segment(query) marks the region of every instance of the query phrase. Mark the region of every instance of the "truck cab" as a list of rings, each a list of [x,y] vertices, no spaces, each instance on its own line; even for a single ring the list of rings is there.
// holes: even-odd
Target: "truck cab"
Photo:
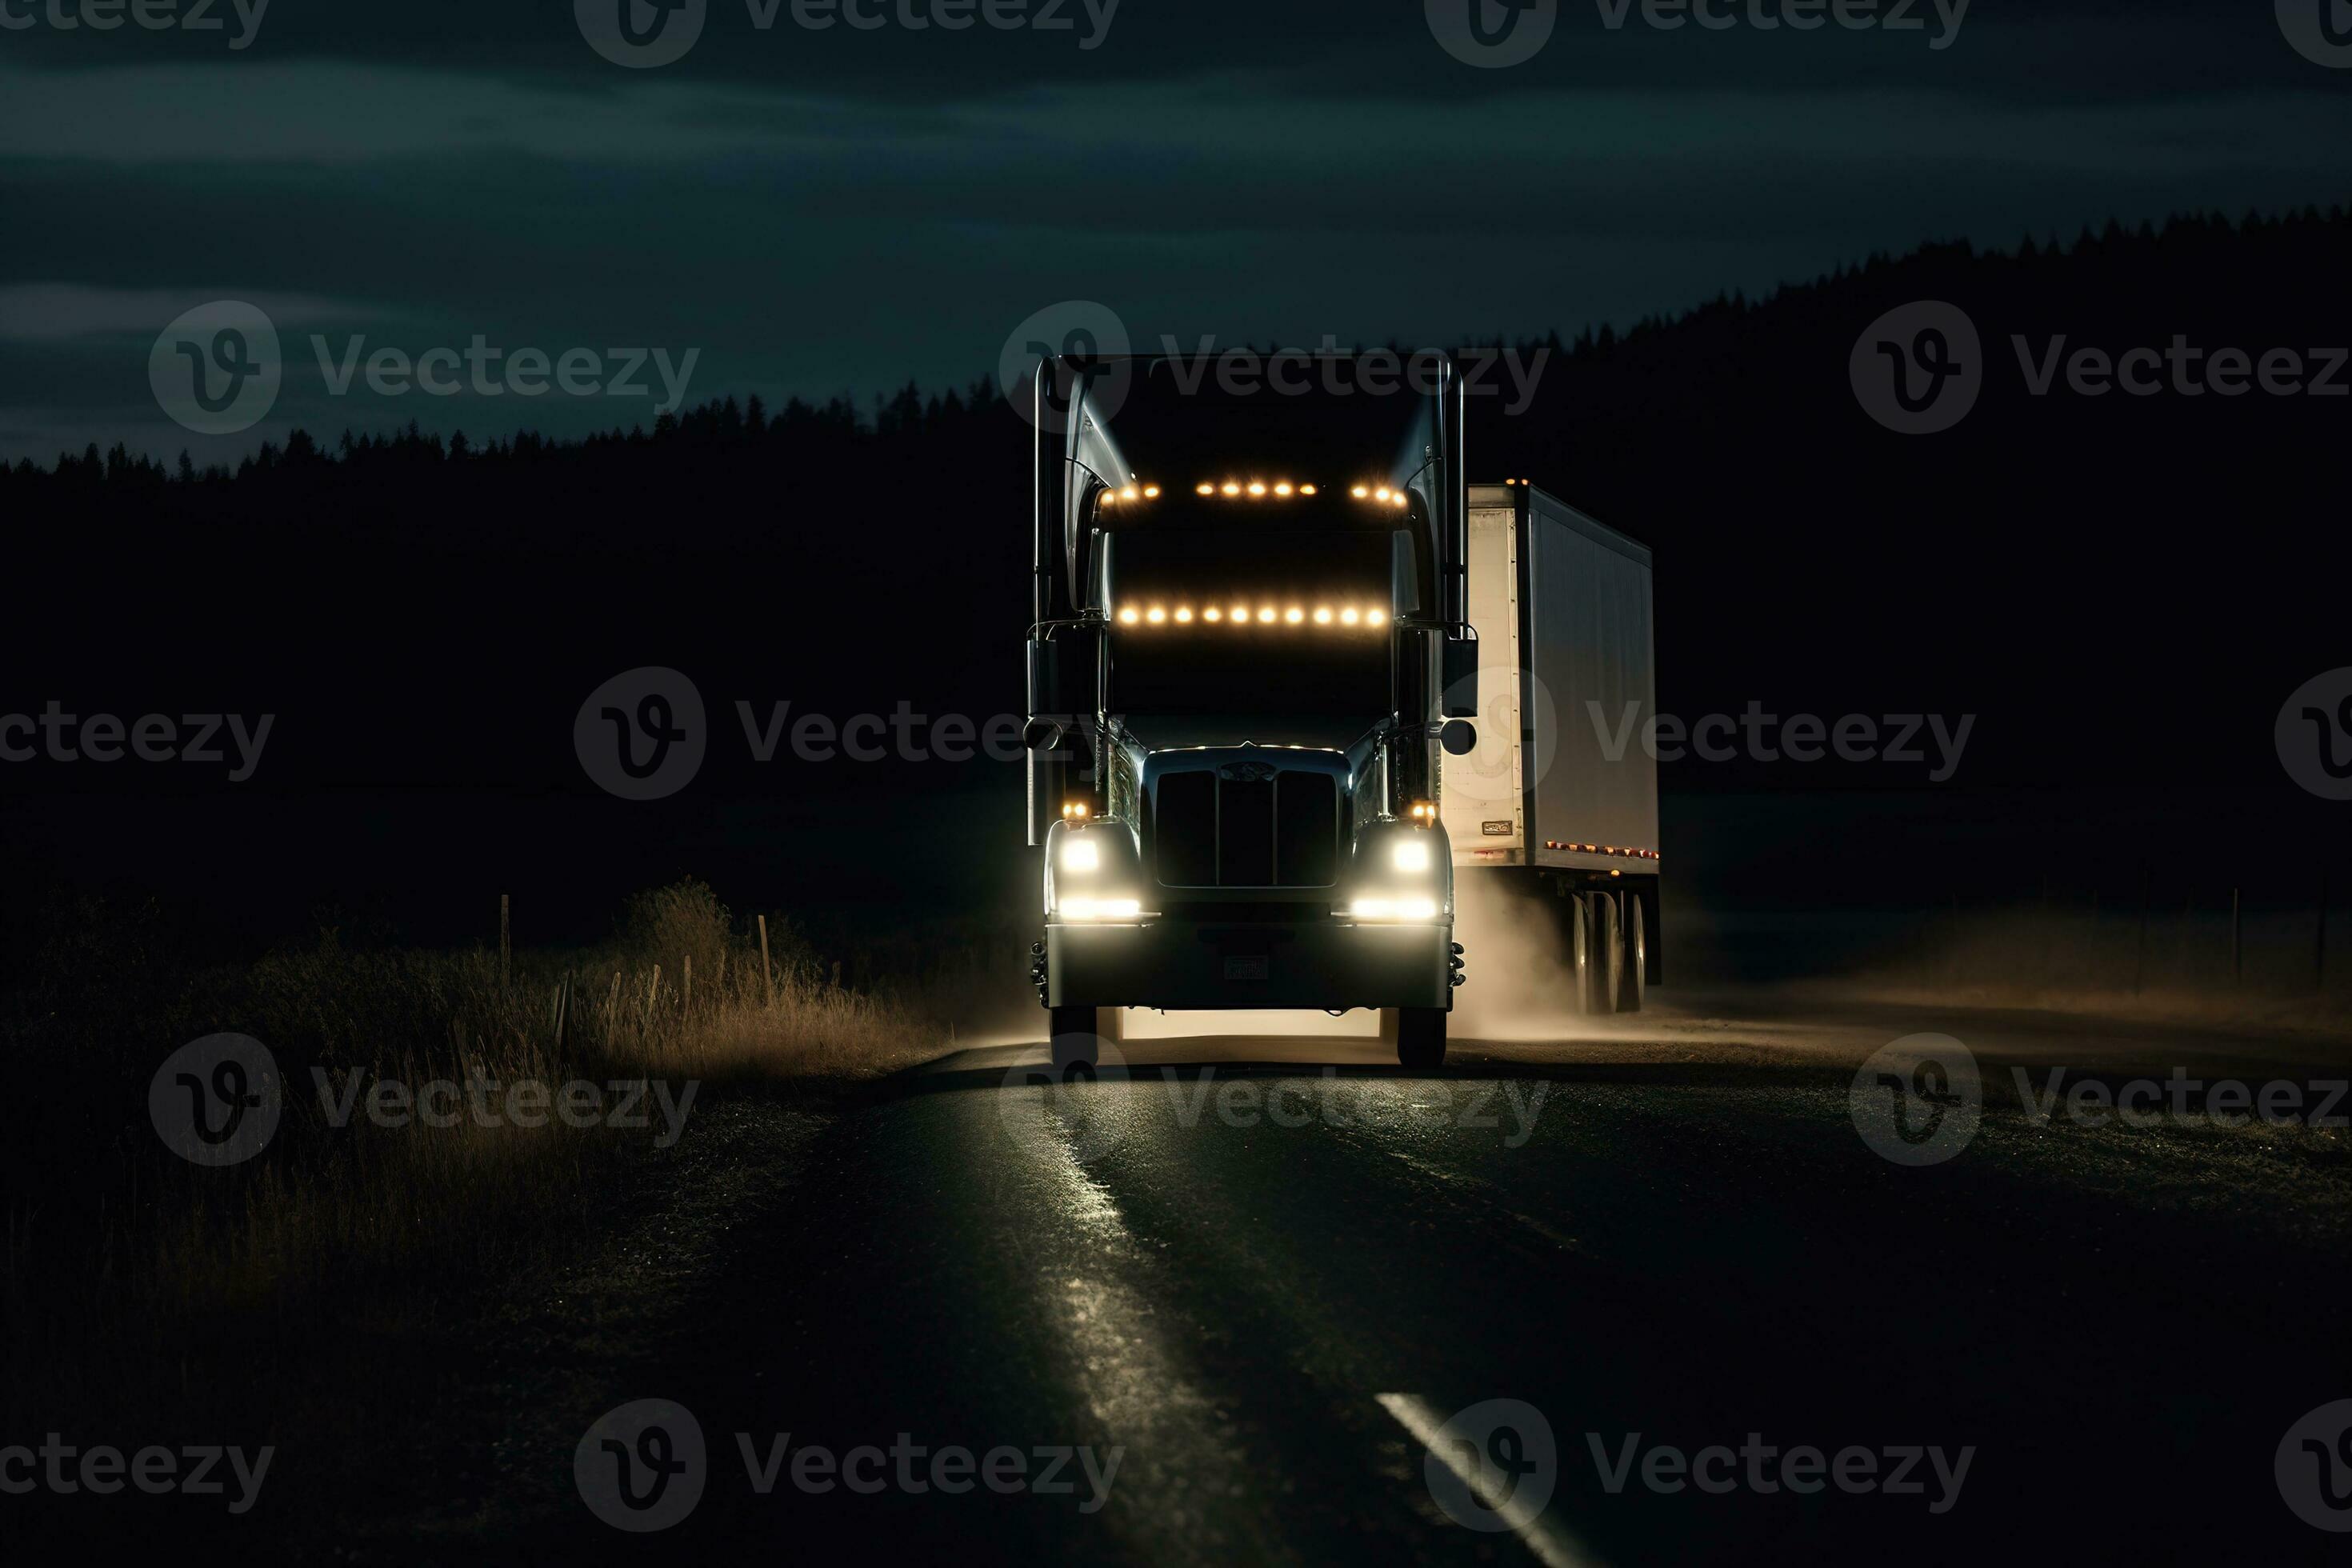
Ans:
[[[1464,953],[1454,939],[1454,855],[1437,799],[1440,752],[1473,744],[1476,642],[1461,612],[1465,491],[1458,472],[1460,389],[1448,366],[1426,392],[1340,408],[1312,398],[1227,401],[1154,361],[1116,367],[1047,360],[1031,409],[1039,434],[1036,612],[1028,646],[1031,842],[1043,847],[1044,931],[1032,967],[1059,1066],[1093,1061],[1118,1008],[1378,1010],[1405,1065],[1438,1066]]]

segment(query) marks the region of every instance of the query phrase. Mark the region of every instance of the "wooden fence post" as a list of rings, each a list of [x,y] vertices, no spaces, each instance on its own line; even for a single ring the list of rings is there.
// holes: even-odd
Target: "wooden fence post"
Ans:
[[[772,1009],[773,1001],[772,989],[772,974],[770,959],[767,922],[763,914],[757,917],[762,966],[764,1004]]]

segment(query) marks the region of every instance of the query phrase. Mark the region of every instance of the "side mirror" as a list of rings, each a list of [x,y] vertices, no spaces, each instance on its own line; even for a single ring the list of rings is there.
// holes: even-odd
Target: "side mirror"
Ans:
[[[1468,754],[1475,747],[1476,736],[1475,726],[1465,719],[1452,719],[1439,725],[1437,734],[1441,746],[1447,754],[1458,757]]]
[[[1441,713],[1447,719],[1475,717],[1478,711],[1477,694],[1479,662],[1479,640],[1474,636],[1467,637],[1446,637],[1443,643],[1441,663]]]
[[[1053,719],[1040,716],[1028,719],[1022,731],[1022,743],[1026,750],[1034,752],[1052,752],[1061,749],[1066,737],[1063,725]]]

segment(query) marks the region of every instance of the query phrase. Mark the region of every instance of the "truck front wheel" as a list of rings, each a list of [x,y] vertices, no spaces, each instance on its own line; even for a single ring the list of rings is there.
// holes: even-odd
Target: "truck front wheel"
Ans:
[[[1052,1063],[1056,1068],[1066,1068],[1076,1065],[1096,1066],[1098,1058],[1097,1008],[1082,1005],[1062,1005],[1049,1008],[1050,1048]]]
[[[1448,1014],[1445,1009],[1432,1007],[1403,1007],[1396,1010],[1395,1047],[1400,1064],[1408,1068],[1432,1069],[1444,1066],[1447,1045],[1446,1033]]]

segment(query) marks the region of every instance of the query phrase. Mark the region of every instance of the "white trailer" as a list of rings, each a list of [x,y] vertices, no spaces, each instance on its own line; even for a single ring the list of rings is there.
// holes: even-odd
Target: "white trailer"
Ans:
[[[1636,1010],[1663,971],[1657,900],[1661,869],[1656,764],[1643,734],[1655,711],[1651,552],[1520,479],[1467,489],[1467,617],[1479,634],[1476,742],[1465,755],[1442,757],[1438,804],[1458,872],[1485,871],[1555,901],[1581,1009],[1602,1012]]]

